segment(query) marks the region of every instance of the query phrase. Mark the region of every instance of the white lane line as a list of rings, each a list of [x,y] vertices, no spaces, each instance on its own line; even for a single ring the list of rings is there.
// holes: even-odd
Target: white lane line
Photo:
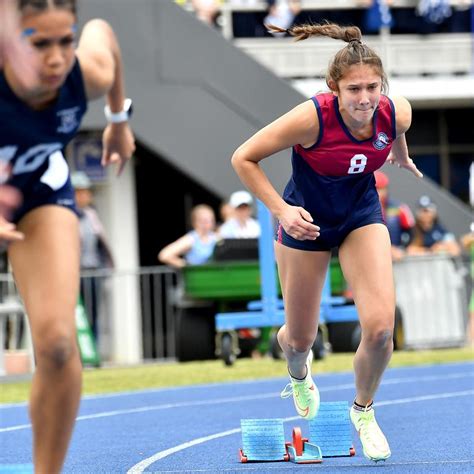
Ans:
[[[241,432],[240,428],[234,429],[214,434],[209,436],[198,438],[157,453],[152,456],[141,461],[128,470],[126,474],[142,474],[146,468],[157,461],[195,445],[200,444],[219,438],[235,434]],[[474,390],[465,390],[465,391],[428,395],[383,401],[375,404],[379,406],[388,405],[392,405],[445,398],[461,397],[468,395],[474,395]],[[284,418],[284,421],[288,421],[300,418],[296,416],[289,418]]]
[[[128,409],[116,410],[80,416],[76,418],[76,421],[92,420],[95,419],[154,411],[169,409],[211,405],[222,403],[232,403],[246,401],[272,398],[276,398],[280,396],[280,392],[271,392],[271,393],[232,397],[227,397],[210,400],[193,401],[173,403],[154,405]],[[469,373],[463,373],[451,374],[447,376],[436,376],[414,377],[391,379],[381,383],[381,385],[391,385],[395,384],[416,382],[440,380],[446,381],[448,379],[465,378],[470,376],[474,376],[474,372]],[[319,388],[319,392],[325,392],[341,390],[351,390],[355,387],[353,383],[349,383]],[[16,431],[31,428],[31,424],[23,424],[4,428],[0,428],[0,433]]]
[[[388,461],[383,464],[384,467],[395,466],[430,465],[449,465],[474,464],[474,460],[455,460],[451,461],[424,461],[402,462],[392,462]],[[350,464],[325,465],[324,463],[318,465],[317,470],[326,469],[332,469],[333,471],[337,468],[358,467],[359,469],[365,467],[372,467],[372,465],[356,463]],[[158,474],[177,473],[192,473],[190,474],[199,473],[215,473],[216,469],[193,469],[191,470],[160,470]],[[262,467],[257,466],[252,467],[247,464],[245,467],[223,469],[219,469],[219,472],[232,472],[241,471],[245,472],[250,471],[255,471],[262,472]],[[277,466],[265,466],[265,471],[270,470],[294,470],[294,465],[290,462],[286,467],[283,463]]]
[[[263,378],[240,381],[217,382],[213,383],[192,385],[188,386],[151,388],[113,393],[107,393],[91,395],[84,395],[81,399],[82,401],[109,398],[132,396],[170,391],[194,390],[217,387],[217,386],[224,387],[235,383],[239,385],[250,384],[257,382],[271,382],[275,380],[275,376],[270,378]],[[471,361],[455,362],[449,363],[424,365],[412,367],[402,366],[389,369],[395,371],[407,369],[408,370],[420,370],[441,367],[473,365]],[[0,410],[8,408],[24,407],[28,405],[28,402],[18,402],[14,403],[0,404]],[[352,376],[353,371],[348,372],[330,373],[323,373],[318,375],[318,377],[325,378],[335,376]],[[453,374],[446,375],[445,378],[455,378],[472,375],[474,374],[474,373]],[[396,381],[405,379],[400,378],[396,379],[388,379],[385,383],[399,383]],[[423,376],[425,380],[430,380],[430,377],[440,378],[438,376]],[[417,376],[416,381],[422,378]]]

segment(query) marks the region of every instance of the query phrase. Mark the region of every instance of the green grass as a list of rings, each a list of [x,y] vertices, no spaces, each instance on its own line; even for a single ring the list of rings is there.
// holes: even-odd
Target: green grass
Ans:
[[[199,362],[150,364],[131,367],[119,368],[85,369],[84,374],[83,394],[94,394],[164,387],[208,383],[245,380],[285,376],[286,370],[284,361],[277,361],[267,358],[262,359],[238,359],[234,366],[226,368],[221,360]],[[395,352],[390,363],[390,367],[408,366],[474,360],[474,351],[470,348],[435,350],[411,352],[412,351]],[[316,361],[313,366],[314,373],[325,373],[351,371],[353,354],[331,354],[321,361]],[[19,402],[27,400],[31,382],[27,382],[5,382],[0,384],[0,403],[8,403]]]

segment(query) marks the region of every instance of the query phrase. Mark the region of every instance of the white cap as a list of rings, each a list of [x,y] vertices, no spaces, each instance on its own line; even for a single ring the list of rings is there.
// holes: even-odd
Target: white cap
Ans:
[[[85,172],[80,171],[76,171],[71,174],[71,181],[73,188],[78,189],[90,189],[92,184],[90,179]]]
[[[242,191],[237,191],[231,194],[229,201],[229,204],[234,208],[236,208],[242,205],[247,205],[251,206],[253,203],[253,199],[250,193],[244,190],[240,190]]]

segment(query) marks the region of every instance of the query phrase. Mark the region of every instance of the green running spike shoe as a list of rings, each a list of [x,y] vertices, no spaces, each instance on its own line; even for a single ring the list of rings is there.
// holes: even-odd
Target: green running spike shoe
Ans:
[[[360,439],[365,457],[375,462],[388,459],[391,455],[391,452],[387,441],[376,421],[375,417],[375,413],[373,408],[367,411],[361,411],[355,410],[353,406],[350,411],[350,416],[351,420],[359,434]]]
[[[306,364],[307,370],[307,374],[304,380],[293,379],[290,375],[290,382],[281,393],[281,398],[288,398],[293,395],[294,402],[298,415],[307,420],[313,419],[317,414],[320,404],[320,397],[319,392],[311,377],[311,365],[313,357],[312,349],[310,350]]]

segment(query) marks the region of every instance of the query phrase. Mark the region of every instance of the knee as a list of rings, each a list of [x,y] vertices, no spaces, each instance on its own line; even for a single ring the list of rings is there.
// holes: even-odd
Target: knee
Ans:
[[[59,370],[65,367],[72,358],[78,354],[77,345],[75,338],[75,334],[71,335],[59,331],[55,333],[51,333],[35,346],[36,365],[40,368]]]
[[[287,340],[288,345],[294,349],[299,352],[304,352],[310,349],[315,341],[316,333],[314,336],[310,335],[300,335],[296,337],[288,337]]]
[[[393,327],[387,326],[381,324],[362,333],[362,337],[366,345],[373,349],[378,350],[393,350]]]

